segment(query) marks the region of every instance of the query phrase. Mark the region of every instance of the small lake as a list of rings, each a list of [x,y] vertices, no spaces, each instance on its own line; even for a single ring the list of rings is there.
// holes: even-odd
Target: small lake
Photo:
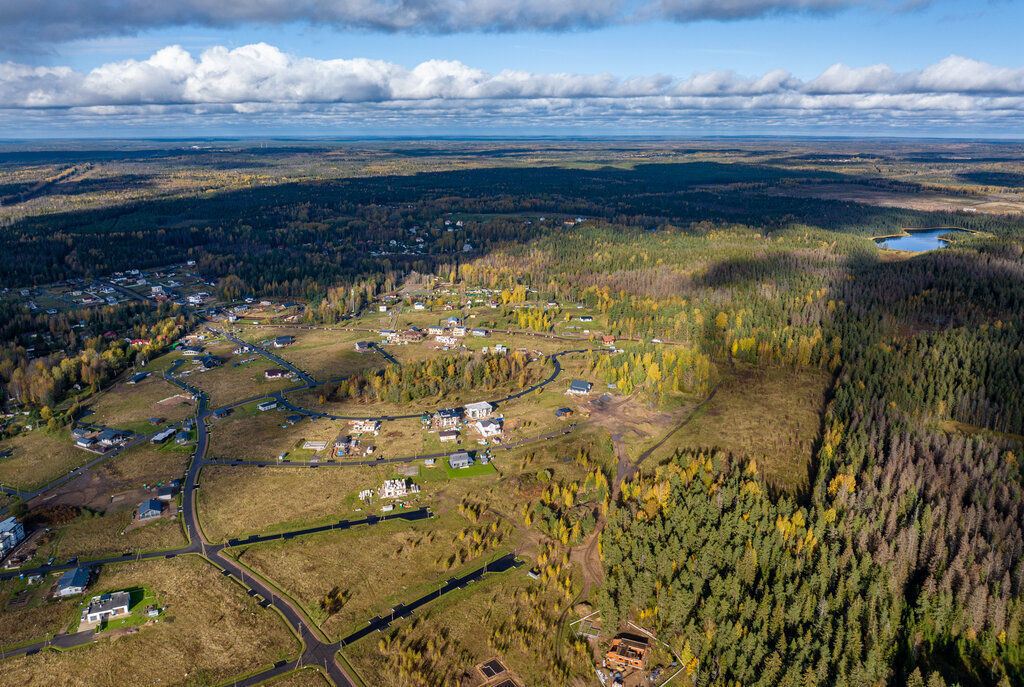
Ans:
[[[931,229],[919,231],[911,231],[910,236],[876,239],[876,242],[879,246],[895,250],[900,250],[916,252],[924,252],[944,247],[947,243],[938,237],[948,234],[966,234],[971,233],[957,229]]]

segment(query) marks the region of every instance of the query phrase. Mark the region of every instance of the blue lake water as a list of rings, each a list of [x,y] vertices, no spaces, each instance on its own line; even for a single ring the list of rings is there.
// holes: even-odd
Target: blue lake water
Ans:
[[[937,249],[947,244],[938,237],[948,234],[966,234],[970,232],[954,229],[933,229],[921,231],[913,231],[910,236],[880,239],[875,240],[879,246],[886,247],[890,249],[917,252],[922,252]]]

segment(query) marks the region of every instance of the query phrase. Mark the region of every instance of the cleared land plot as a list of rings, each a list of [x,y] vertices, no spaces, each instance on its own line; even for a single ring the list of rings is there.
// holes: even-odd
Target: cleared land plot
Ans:
[[[11,450],[11,457],[0,459],[0,483],[25,490],[38,488],[66,473],[98,457],[97,454],[75,448],[67,432],[62,430],[58,435],[44,430],[35,430],[0,442],[0,454]]]
[[[132,521],[132,508],[99,515],[82,515],[56,531],[60,538],[55,547],[61,558],[74,557],[85,559],[139,552],[176,548],[187,544],[178,520],[166,515],[153,522],[124,531]]]
[[[192,447],[178,447],[171,442],[162,446],[155,446],[148,442],[141,443],[94,468],[97,473],[114,483],[124,486],[140,486],[144,484],[153,484],[159,481],[181,477],[185,471]]]
[[[456,568],[448,565],[451,556],[460,549],[459,532],[473,527],[453,510],[434,519],[412,523],[394,521],[338,533],[325,533],[286,542],[273,542],[240,549],[240,561],[269,578],[300,601],[329,636],[339,637],[360,627],[372,617],[390,610],[396,604],[418,598],[452,575]],[[319,604],[323,597],[339,593],[344,602],[338,611],[329,615]],[[456,563],[460,567],[484,558],[478,555]]]
[[[387,363],[377,352],[357,353],[354,349],[354,343],[363,340],[376,340],[377,336],[367,337],[367,333],[338,330],[311,330],[292,328],[252,328],[243,333],[239,338],[258,343],[272,340],[278,336],[290,335],[296,338],[293,344],[275,350],[270,343],[266,345],[268,350],[320,380],[335,379],[361,372],[379,369]]]
[[[349,516],[363,516],[372,512],[357,499],[360,490],[378,487],[390,473],[383,467],[323,467],[315,470],[301,467],[264,468],[221,466],[207,466],[201,472],[198,508],[204,531],[211,540],[220,541],[247,534],[279,532],[327,523]],[[363,512],[356,512],[355,508],[363,508]]]
[[[308,460],[313,457],[314,451],[301,448],[306,441],[329,441],[328,448],[320,453],[326,458],[334,441],[340,433],[348,434],[348,424],[321,418],[315,419],[305,416],[293,425],[287,423],[286,418],[297,413],[288,409],[283,408],[249,415],[237,410],[226,418],[210,421],[210,458],[237,460],[276,460],[281,453],[287,453],[290,460]]]
[[[166,381],[157,373],[132,386],[121,382],[88,402],[85,408],[94,412],[85,417],[85,421],[106,426],[129,430],[141,434],[148,434],[163,426],[177,423],[194,413],[194,406],[186,392]],[[149,418],[160,418],[162,422],[157,426],[150,424]]]
[[[831,381],[830,375],[819,370],[807,368],[762,368],[740,367],[735,375],[724,381],[715,396],[702,411],[651,455],[655,462],[665,459],[678,449],[718,449],[756,460],[761,473],[769,482],[787,489],[796,489],[806,485],[813,447],[819,434],[826,393]]]
[[[0,582],[0,629],[0,647],[8,648],[44,638],[48,633],[53,634],[66,630],[77,618],[76,601],[55,601],[46,597],[50,586],[56,582],[57,576],[47,576],[41,585],[28,585],[26,581],[16,579]],[[12,598],[20,593],[24,606],[16,602],[12,604]]]
[[[255,353],[240,355],[233,355],[234,343],[222,342],[205,345],[206,350],[220,357],[222,361],[221,365],[211,370],[200,372],[201,366],[187,363],[178,368],[177,374],[186,382],[208,393],[212,407],[229,404],[248,398],[271,393],[300,384],[295,379],[266,380],[264,374],[267,369],[280,369],[280,366]],[[231,364],[253,358],[253,362],[235,367]],[[182,376],[181,373],[192,370],[190,374]]]
[[[103,641],[67,652],[45,652],[4,662],[4,682],[8,684],[37,685],[123,685],[128,681],[134,684],[216,684],[238,674],[247,673],[295,655],[299,649],[298,642],[273,610],[262,608],[237,585],[219,574],[215,567],[194,556],[184,556],[169,560],[164,559],[104,567],[99,578],[90,591],[100,592],[143,587],[150,589],[169,608],[162,622],[140,628],[138,634],[119,638],[116,642]]]
[[[455,679],[471,666],[497,656],[513,674],[529,685],[559,684],[559,680],[553,679],[550,663],[556,652],[556,642],[562,641],[557,630],[557,619],[566,602],[564,596],[542,589],[540,584],[528,579],[525,567],[495,575],[489,575],[463,589],[456,590],[423,607],[410,618],[397,621],[383,634],[391,640],[382,654],[380,637],[373,635],[345,648],[341,652],[363,676],[388,674],[395,669],[401,649],[410,646],[419,648],[424,658],[417,662],[418,673],[430,683],[446,675]],[[530,641],[493,641],[491,637],[506,637],[514,630],[530,637]],[[440,649],[427,655],[425,648],[428,640]],[[551,628],[546,633],[538,628]]]

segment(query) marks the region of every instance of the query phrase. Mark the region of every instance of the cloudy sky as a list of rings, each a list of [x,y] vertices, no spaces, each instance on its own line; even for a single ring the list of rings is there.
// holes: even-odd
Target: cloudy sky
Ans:
[[[337,135],[738,135],[761,134],[1021,137],[1024,133],[1024,51],[1019,48],[1024,2],[1009,0],[411,0],[1,0],[0,5],[0,138],[108,136]]]

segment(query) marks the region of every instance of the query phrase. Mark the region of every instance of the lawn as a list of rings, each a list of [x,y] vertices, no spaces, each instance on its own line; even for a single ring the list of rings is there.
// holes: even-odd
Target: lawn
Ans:
[[[134,385],[120,383],[93,397],[85,404],[85,408],[93,412],[83,419],[88,422],[132,431],[141,434],[151,433],[159,428],[150,424],[149,419],[154,417],[162,419],[160,427],[179,422],[194,413],[194,406],[186,392],[164,380],[158,373],[153,375]]]
[[[469,544],[458,535],[463,532],[487,528],[486,521],[475,527],[451,508],[434,519],[412,523],[393,521],[347,531],[317,534],[289,541],[273,542],[238,548],[240,561],[265,576],[298,599],[329,636],[338,638],[359,628],[372,617],[388,611],[398,603],[411,601],[427,593],[459,571],[474,567],[495,551],[495,545],[474,554],[469,554]],[[320,600],[332,592],[341,593],[344,602],[338,611],[330,615],[320,606]],[[498,545],[509,549],[510,538]],[[453,559],[461,550],[465,556]]]
[[[357,498],[360,490],[378,487],[385,478],[391,476],[390,468],[369,466],[339,468],[323,466],[317,469],[298,467],[264,468],[220,466],[207,466],[201,472],[198,507],[203,529],[211,541],[221,541],[241,535],[286,531],[334,521],[344,517],[366,515],[354,510],[364,506]]]
[[[163,559],[104,567],[93,589],[110,590],[146,587],[169,608],[161,621],[141,628],[137,634],[110,641],[103,641],[67,652],[46,652],[4,662],[4,679],[5,684],[34,685],[123,685],[128,681],[134,684],[214,684],[294,656],[299,650],[299,644],[275,611],[262,608],[238,586],[219,574],[216,568],[198,557],[184,556],[171,560]]]
[[[698,412],[692,421],[676,433],[650,456],[651,463],[665,459],[678,449],[720,449],[742,457],[755,459],[761,473],[769,483],[791,490],[807,487],[812,451],[819,434],[826,393],[831,383],[831,376],[819,370],[808,368],[758,368],[743,366],[723,382],[717,393],[703,410]]]
[[[98,457],[97,454],[75,448],[66,430],[52,432],[42,429],[37,429],[31,432],[24,432],[11,439],[0,441],[0,453],[11,451],[11,457],[0,459],[0,484],[15,487],[23,490],[34,489],[44,485],[53,480]]]
[[[305,441],[330,441],[325,456],[340,433],[347,433],[348,424],[324,419],[314,419],[307,417],[293,425],[288,425],[284,420],[294,412],[282,408],[250,415],[236,410],[225,419],[210,421],[210,444],[209,457],[232,460],[276,460],[279,454],[287,452],[293,460],[298,460],[301,456],[312,457],[313,451],[302,452],[301,448]]]
[[[98,558],[110,555],[177,548],[187,543],[178,520],[165,515],[151,523],[125,531],[132,520],[132,508],[99,515],[84,514],[55,531],[60,537],[56,545],[56,550],[61,558],[76,557],[83,559]]]

